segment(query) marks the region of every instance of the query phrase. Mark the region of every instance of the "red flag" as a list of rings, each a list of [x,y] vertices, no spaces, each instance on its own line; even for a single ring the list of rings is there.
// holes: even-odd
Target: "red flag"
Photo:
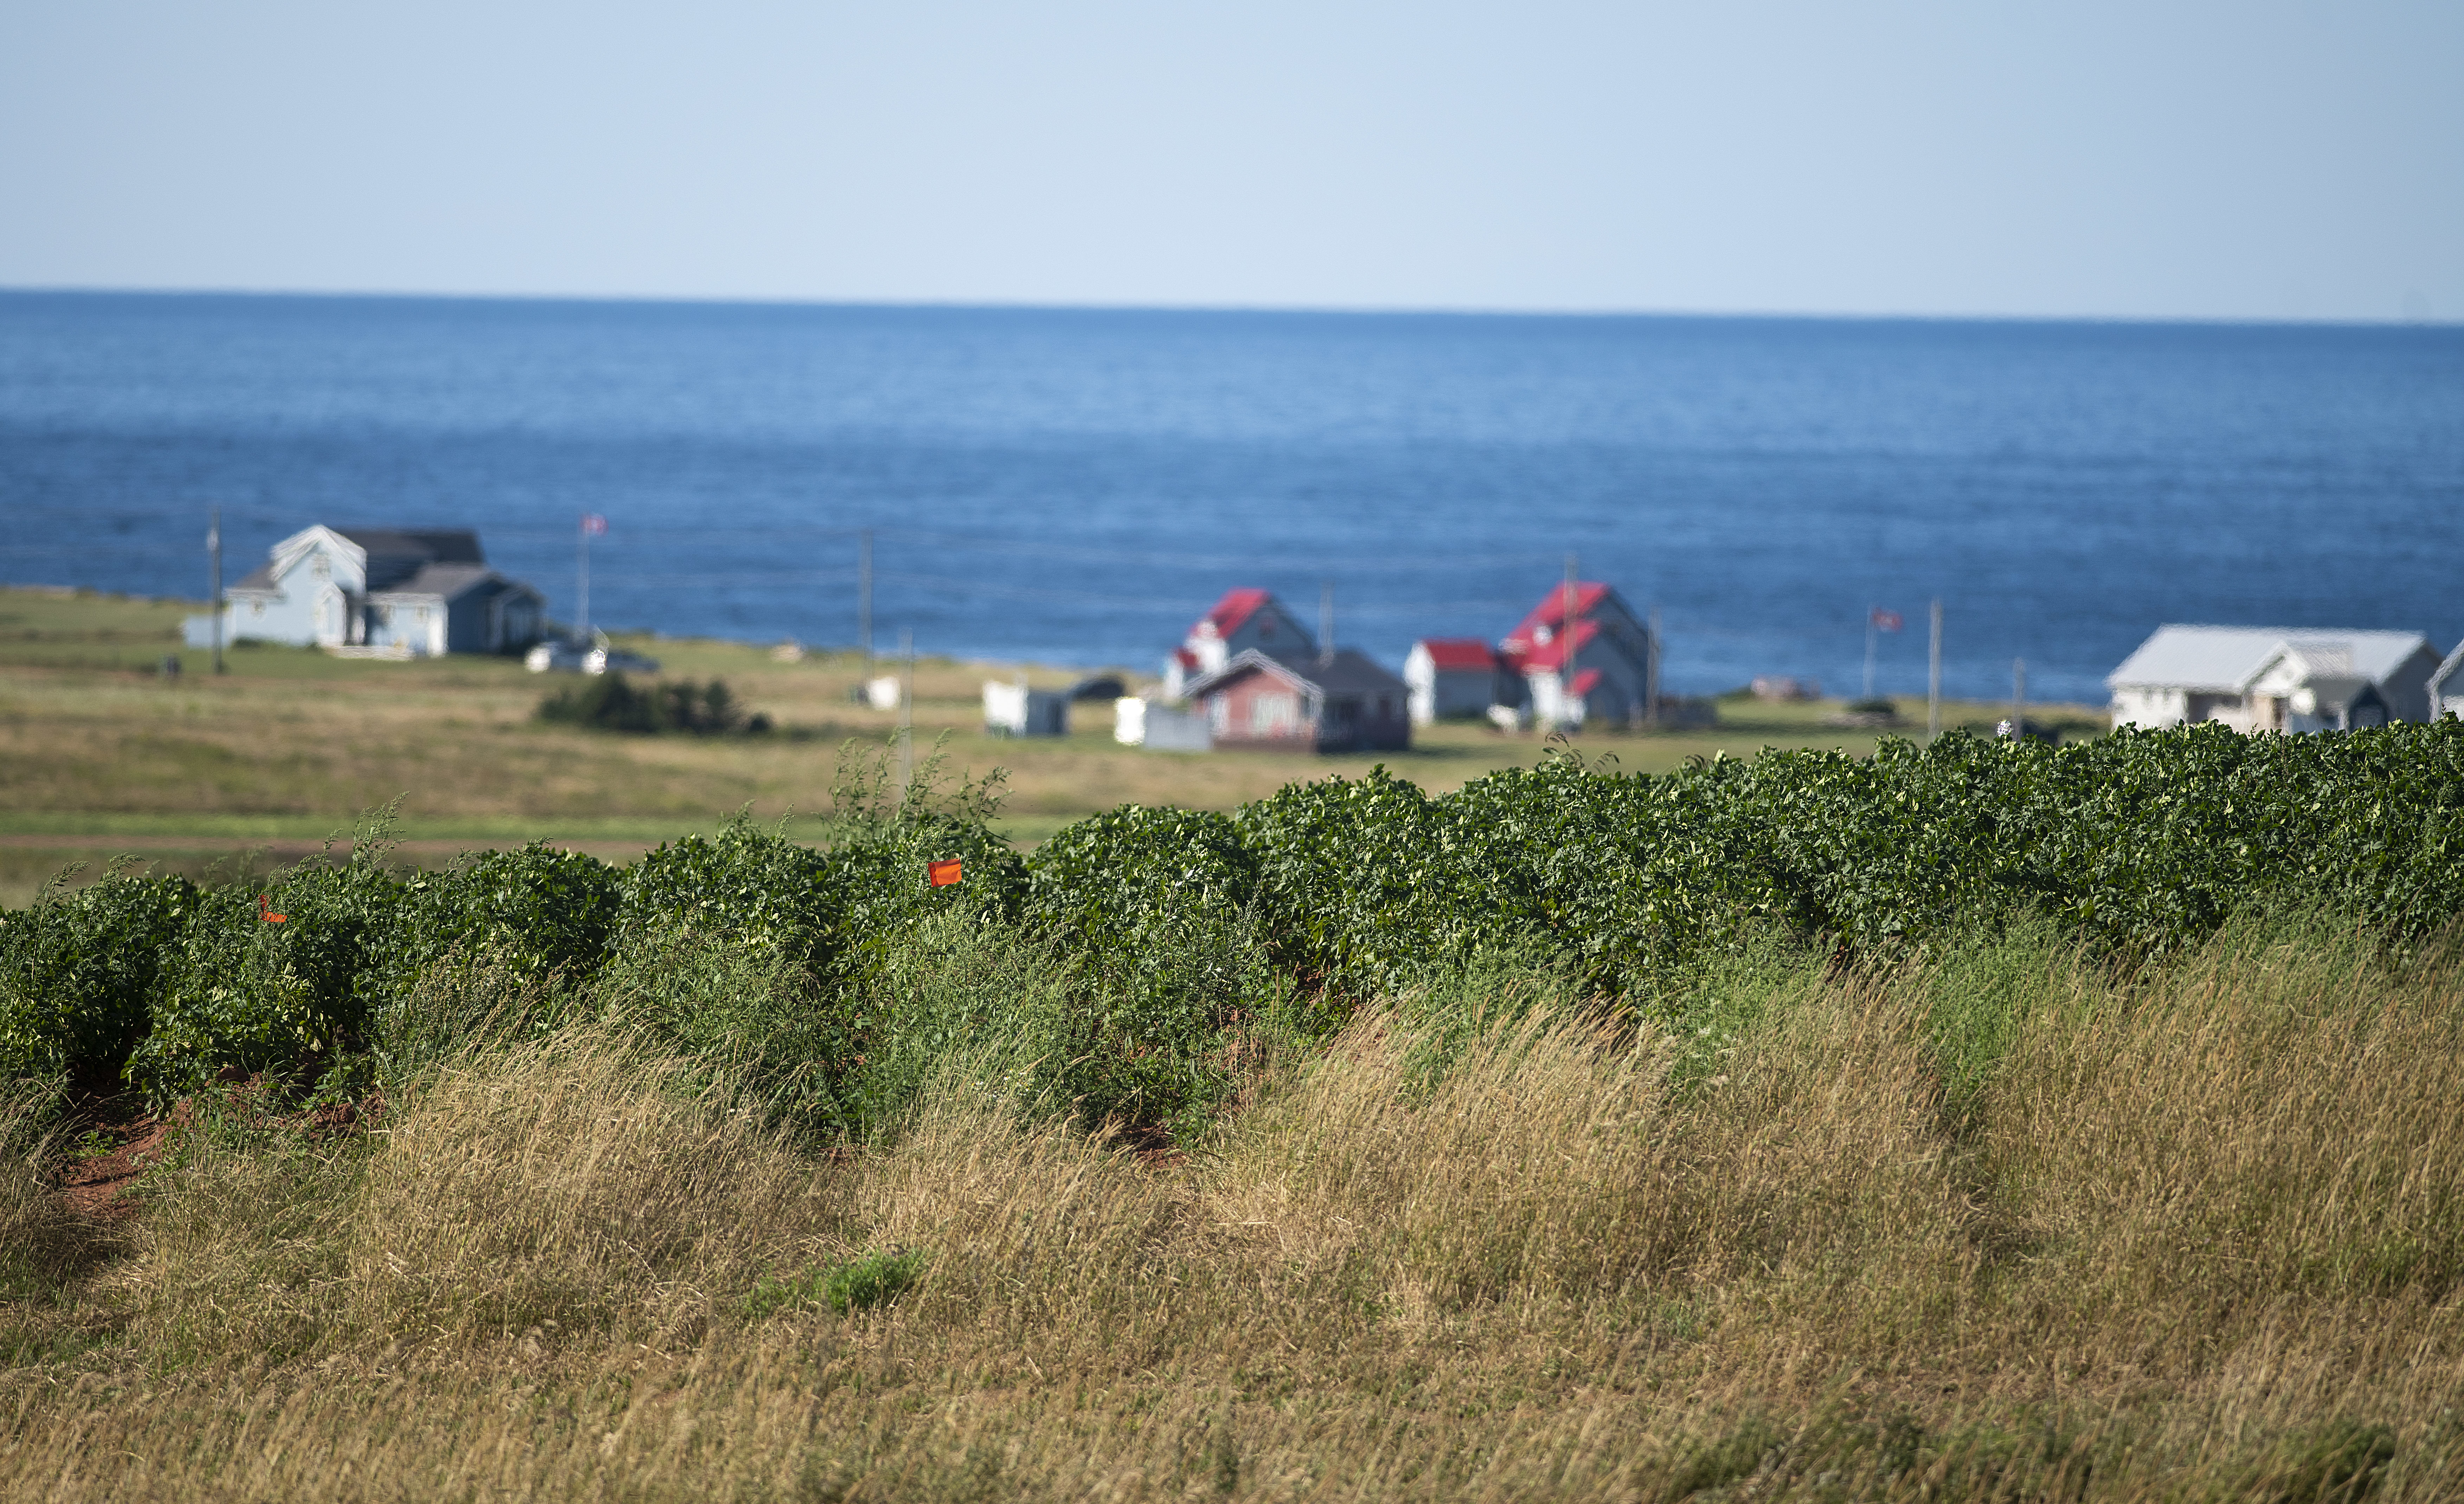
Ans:
[[[260,921],[278,924],[287,922],[287,915],[271,911],[270,906],[270,895],[260,893],[259,898]]]
[[[1880,630],[1886,632],[1897,632],[1903,628],[1903,619],[1899,612],[1876,607],[1872,612],[1872,624]]]
[[[929,862],[928,869],[930,885],[935,887],[959,883],[962,876],[961,861],[958,858]]]
[[[581,525],[583,534],[591,535],[605,535],[608,530],[607,520],[604,515],[593,512],[583,514]]]

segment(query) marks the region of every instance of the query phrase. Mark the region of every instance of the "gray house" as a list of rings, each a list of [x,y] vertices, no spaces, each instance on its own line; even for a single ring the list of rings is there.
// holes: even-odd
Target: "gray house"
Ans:
[[[2431,680],[2440,658],[2419,633],[2360,630],[2225,627],[2169,624],[2162,626],[2107,677],[2114,724],[2150,728],[2215,720],[2245,732],[2346,730],[2396,721],[2421,722],[2433,717]]]
[[[529,585],[504,578],[486,565],[475,533],[466,530],[331,529],[320,524],[276,542],[267,563],[226,591],[223,631],[226,642],[251,640],[414,656],[517,652],[539,639],[544,631],[544,598]],[[205,645],[211,641],[212,617],[188,618],[185,634],[189,645]]]

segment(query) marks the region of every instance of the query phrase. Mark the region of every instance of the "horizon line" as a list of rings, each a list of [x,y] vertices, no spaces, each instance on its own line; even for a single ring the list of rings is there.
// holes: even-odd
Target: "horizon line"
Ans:
[[[474,303],[556,303],[613,306],[1038,313],[1259,315],[1369,318],[1620,319],[2006,324],[2076,324],[2297,328],[2441,329],[2464,327],[2464,317],[1978,313],[1974,312],[1858,312],[1741,308],[1546,307],[1209,302],[1117,302],[1012,299],[813,297],[696,294],[486,292],[384,289],[294,289],[235,286],[136,286],[0,283],[0,296],[63,296]]]

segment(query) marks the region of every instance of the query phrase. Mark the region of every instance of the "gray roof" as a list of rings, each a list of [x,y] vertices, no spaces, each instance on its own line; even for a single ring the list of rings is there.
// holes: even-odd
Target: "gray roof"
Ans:
[[[2105,679],[2108,687],[2150,687],[2230,693],[2243,692],[2280,647],[2349,654],[2355,673],[2381,685],[2415,653],[2431,649],[2426,637],[2410,632],[2277,627],[2233,627],[2171,624],[2161,626]]]
[[[2458,677],[2460,672],[2464,672],[2464,641],[2459,643],[2442,662],[2428,681],[2431,693],[2445,698],[2464,698],[2464,677]]]
[[[1231,659],[1223,668],[1187,684],[1183,695],[1192,700],[1243,672],[1257,668],[1273,674],[1299,687],[1330,694],[1363,692],[1409,694],[1406,683],[1356,649],[1338,649],[1329,663],[1312,654],[1279,657],[1252,647]]]
[[[483,564],[458,563],[429,563],[421,566],[407,578],[369,591],[370,599],[409,596],[432,597],[451,600],[480,585],[502,581],[502,577]]]
[[[366,583],[371,592],[410,588],[401,583],[429,565],[484,566],[484,559],[475,533],[470,530],[338,529],[332,530],[366,552]]]

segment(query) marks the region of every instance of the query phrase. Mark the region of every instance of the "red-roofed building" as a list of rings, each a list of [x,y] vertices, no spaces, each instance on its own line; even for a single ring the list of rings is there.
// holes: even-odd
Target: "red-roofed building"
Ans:
[[[1592,718],[1627,722],[1640,721],[1656,688],[1656,649],[1649,628],[1611,587],[1601,582],[1577,582],[1573,590],[1572,632],[1568,628],[1568,588],[1554,585],[1525,619],[1500,644],[1499,656],[1507,673],[1522,682],[1516,708],[1528,705],[1532,719],[1541,724],[1580,724]],[[1575,672],[1571,699],[1563,680],[1570,647]]]
[[[1186,686],[1202,676],[1219,672],[1238,654],[1253,648],[1271,657],[1293,660],[1314,658],[1318,650],[1313,636],[1269,591],[1254,588],[1231,589],[1193,625],[1180,647],[1166,657],[1164,667],[1164,696],[1173,701],[1182,697]]]
[[[1409,689],[1412,723],[1422,726],[1441,719],[1482,717],[1500,701],[1500,657],[1487,642],[1476,639],[1421,639],[1414,644],[1406,660],[1403,676]]]

